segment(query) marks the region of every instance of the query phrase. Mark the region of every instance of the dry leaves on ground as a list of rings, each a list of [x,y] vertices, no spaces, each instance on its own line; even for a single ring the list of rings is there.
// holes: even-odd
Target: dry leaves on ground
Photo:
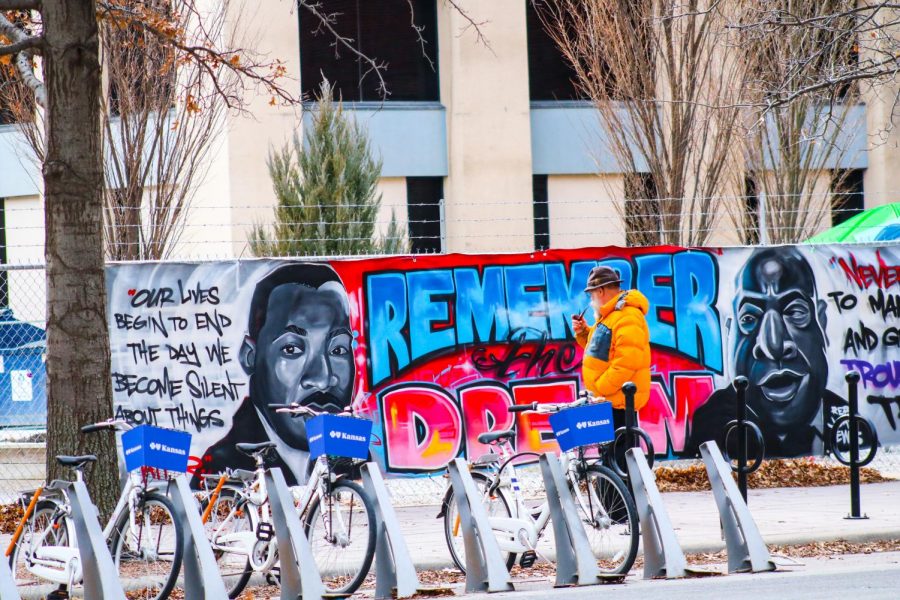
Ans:
[[[748,486],[755,489],[785,487],[813,487],[849,484],[849,467],[828,464],[819,459],[810,457],[795,459],[776,459],[764,461],[760,469],[748,477]],[[710,489],[708,477],[704,466],[699,464],[686,467],[658,467],[655,472],[657,486],[661,492],[705,491]],[[860,470],[861,483],[877,483],[893,480],[883,476],[874,469],[866,467]]]
[[[21,520],[23,513],[23,508],[18,503],[12,504],[0,505],[0,533],[7,534],[13,533]]]

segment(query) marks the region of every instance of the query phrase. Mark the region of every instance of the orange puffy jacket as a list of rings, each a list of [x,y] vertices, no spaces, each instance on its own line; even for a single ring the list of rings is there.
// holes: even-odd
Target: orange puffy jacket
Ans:
[[[631,381],[636,384],[635,409],[639,410],[649,401],[651,357],[648,326],[645,317],[649,308],[648,300],[638,290],[624,291],[601,308],[598,323],[576,336],[577,343],[584,349],[582,375],[586,388],[597,396],[602,396],[612,403],[614,408],[621,409],[625,408],[625,399],[621,389],[626,382]]]

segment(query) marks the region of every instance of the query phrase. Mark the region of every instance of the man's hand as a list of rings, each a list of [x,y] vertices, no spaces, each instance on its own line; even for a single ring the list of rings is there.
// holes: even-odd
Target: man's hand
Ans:
[[[583,316],[579,315],[572,315],[572,326],[573,330],[576,335],[580,335],[588,329],[587,324]]]

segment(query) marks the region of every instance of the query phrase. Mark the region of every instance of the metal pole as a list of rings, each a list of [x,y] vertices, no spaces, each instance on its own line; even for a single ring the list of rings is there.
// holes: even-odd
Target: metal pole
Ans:
[[[851,513],[849,519],[861,519],[860,494],[859,457],[859,433],[857,417],[858,413],[858,383],[861,375],[855,371],[849,371],[845,378],[848,383],[850,454],[850,476],[851,498]]]
[[[440,237],[440,247],[439,252],[444,254],[447,250],[446,216],[445,198],[441,198],[439,201]]]
[[[637,388],[635,384],[629,381],[624,384],[622,388],[625,398],[625,407],[626,443],[626,447],[631,448],[638,446],[637,436],[633,434],[634,430],[637,425],[635,406],[635,396]]]
[[[738,444],[738,488],[746,504],[748,498],[747,489],[747,455],[748,451],[747,438],[747,431],[744,425],[747,418],[746,391],[749,384],[747,377],[739,376],[733,382],[737,394],[737,398]]]
[[[759,207],[759,240],[761,245],[765,245],[769,244],[767,226],[767,200],[765,192],[760,192],[758,197]]]

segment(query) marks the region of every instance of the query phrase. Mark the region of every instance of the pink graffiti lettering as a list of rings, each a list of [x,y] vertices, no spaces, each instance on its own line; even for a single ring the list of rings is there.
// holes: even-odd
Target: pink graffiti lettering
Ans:
[[[420,384],[398,386],[381,395],[382,416],[386,446],[386,461],[389,469],[396,471],[421,472],[440,470],[459,454],[462,437],[462,418],[458,407],[451,397],[441,389]]]
[[[670,441],[673,452],[680,452],[685,449],[687,426],[692,420],[696,409],[705,402],[714,390],[713,378],[709,375],[675,375],[672,379],[673,393],[671,398],[663,383],[657,380],[652,382],[649,403],[639,412],[640,425],[649,435],[657,453],[665,453]]]
[[[534,452],[538,453],[549,452],[559,453],[559,447],[556,442],[546,414],[526,413],[520,413],[518,417],[518,427],[517,448],[519,452]],[[516,404],[547,403],[561,403],[572,402],[577,396],[578,389],[576,380],[564,380],[545,383],[514,384],[512,390],[514,399]]]
[[[507,411],[507,407],[512,404],[512,397],[504,386],[493,383],[475,385],[457,390],[465,418],[466,440],[466,452],[469,459],[473,460],[491,451],[490,446],[480,443],[476,440],[480,434],[490,431],[498,431],[513,428],[514,422],[513,415]]]

